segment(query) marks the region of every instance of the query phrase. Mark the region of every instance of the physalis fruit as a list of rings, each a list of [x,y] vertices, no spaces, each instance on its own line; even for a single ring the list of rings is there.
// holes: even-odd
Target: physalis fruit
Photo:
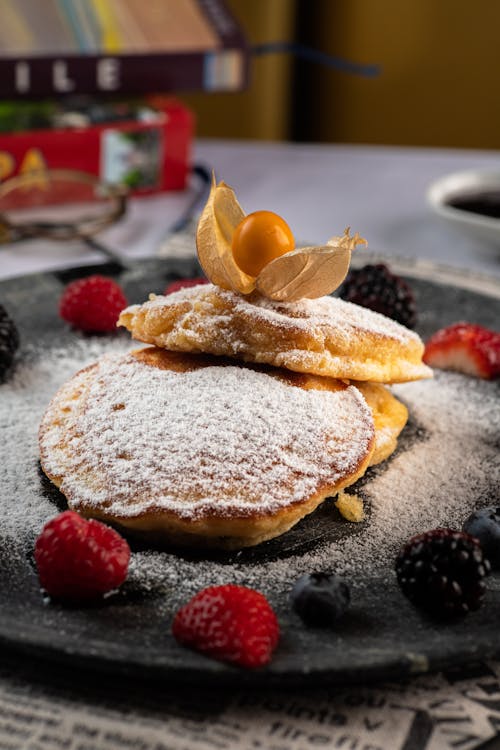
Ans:
[[[282,255],[293,250],[295,246],[294,238],[291,230],[285,220],[273,212],[265,210],[260,210],[249,214],[236,226],[232,239],[232,250],[234,259],[240,269],[252,276],[257,277],[260,272],[269,262]]]

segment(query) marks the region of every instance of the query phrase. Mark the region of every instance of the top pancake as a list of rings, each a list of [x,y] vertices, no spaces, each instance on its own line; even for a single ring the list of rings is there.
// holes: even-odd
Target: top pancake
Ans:
[[[249,362],[264,363],[298,372],[351,380],[396,383],[431,377],[433,372],[422,362],[423,344],[418,335],[385,316],[337,298],[329,297],[286,303],[272,301],[255,292],[245,296],[209,284],[183,289],[167,296],[151,296],[150,300],[141,305],[133,305],[122,312],[118,324],[127,328],[135,339],[174,351],[200,352],[231,357]]]

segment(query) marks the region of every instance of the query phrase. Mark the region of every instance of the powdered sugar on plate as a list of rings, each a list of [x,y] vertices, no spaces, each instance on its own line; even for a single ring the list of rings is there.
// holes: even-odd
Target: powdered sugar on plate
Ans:
[[[412,422],[419,426],[410,439],[404,437],[413,428],[407,427],[400,440],[400,448],[392,458],[369,472],[360,484],[349,490],[363,496],[368,520],[355,526],[339,520],[346,532],[340,540],[324,542],[316,548],[281,559],[266,559],[265,550],[256,562],[237,555],[228,560],[190,560],[165,551],[147,550],[133,553],[130,577],[142,589],[165,588],[173,605],[206,585],[232,581],[256,587],[275,599],[303,572],[318,569],[332,569],[361,584],[373,577],[391,577],[395,551],[410,535],[439,526],[459,527],[473,508],[491,504],[498,500],[493,494],[499,485],[498,438],[500,434],[499,388],[497,383],[477,380],[457,374],[442,372],[432,380],[395,386],[395,394],[408,405]],[[0,452],[2,456],[2,500],[0,538],[2,544],[20,544],[29,548],[44,522],[59,511],[43,487],[44,480],[38,465],[37,431],[40,419],[55,391],[75,372],[111,350],[125,351],[131,348],[128,341],[106,339],[79,340],[65,350],[55,348],[38,354],[32,350],[24,363],[19,364],[9,381],[0,386]]]
[[[23,346],[23,357],[7,381],[0,386],[0,454],[2,458],[1,505],[1,538],[9,542],[36,535],[45,521],[55,514],[54,503],[44,495],[38,460],[38,429],[43,414],[58,388],[76,372],[94,361],[98,357],[112,350],[125,351],[131,348],[130,340],[104,338],[79,339],[75,337],[75,344],[69,348],[53,348],[41,352],[35,347]]]
[[[394,580],[393,561],[398,548],[412,535],[436,527],[460,528],[473,508],[495,503],[493,493],[500,483],[500,466],[498,460],[498,438],[500,434],[499,388],[495,383],[476,380],[459,374],[437,373],[435,380],[401,385],[396,388],[396,395],[405,401],[419,426],[418,435],[406,444],[403,436],[401,448],[391,459],[372,470],[362,482],[361,494],[368,512],[368,518],[359,533],[346,534],[343,540],[324,543],[316,549],[291,557],[253,564],[235,561],[231,564],[203,563],[182,560],[166,567],[155,554],[143,553],[135,559],[135,572],[151,581],[165,581],[189,594],[206,585],[233,581],[261,589],[273,599],[288,589],[300,574],[314,570],[333,570],[360,586],[367,584],[375,577]],[[354,527],[343,521],[349,530]],[[347,491],[356,491],[356,485]]]

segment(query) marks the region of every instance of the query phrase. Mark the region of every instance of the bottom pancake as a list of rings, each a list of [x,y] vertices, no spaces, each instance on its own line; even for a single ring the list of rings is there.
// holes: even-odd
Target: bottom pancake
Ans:
[[[327,378],[316,378],[281,370],[262,371],[212,358],[149,348],[125,355],[109,355],[73,377],[54,397],[40,425],[40,448],[42,469],[67,497],[69,507],[81,513],[169,543],[228,549],[250,546],[284,533],[325,499],[359,479],[372,459],[375,442],[373,414],[358,388]]]
[[[370,462],[370,466],[378,464],[385,460],[393,453],[397,446],[397,440],[408,419],[408,410],[405,405],[395,398],[388,388],[381,384],[368,382],[352,382],[361,392],[373,414],[375,430],[375,446]]]

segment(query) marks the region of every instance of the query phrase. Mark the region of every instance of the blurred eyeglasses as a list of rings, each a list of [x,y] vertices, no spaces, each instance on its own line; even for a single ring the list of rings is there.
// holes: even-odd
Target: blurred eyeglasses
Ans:
[[[96,239],[97,233],[118,221],[125,215],[127,207],[128,187],[118,184],[107,184],[90,174],[72,170],[55,169],[29,172],[6,180],[0,184],[0,251],[3,244],[36,238],[44,238],[56,240],[80,240],[93,249],[103,254],[121,268],[127,268],[124,258]],[[193,231],[201,205],[205,203],[210,189],[212,170],[205,165],[197,164],[190,169],[194,184],[190,184],[189,199],[182,213],[165,231],[158,253],[163,256],[172,253],[171,238],[177,234]]]
[[[113,252],[94,239],[94,235],[121,219],[126,213],[128,188],[119,184],[107,184],[90,174],[73,170],[55,169],[29,172],[6,180],[0,184],[0,244],[9,243],[36,238],[43,238],[64,241],[78,239],[113,259],[118,260]]]

